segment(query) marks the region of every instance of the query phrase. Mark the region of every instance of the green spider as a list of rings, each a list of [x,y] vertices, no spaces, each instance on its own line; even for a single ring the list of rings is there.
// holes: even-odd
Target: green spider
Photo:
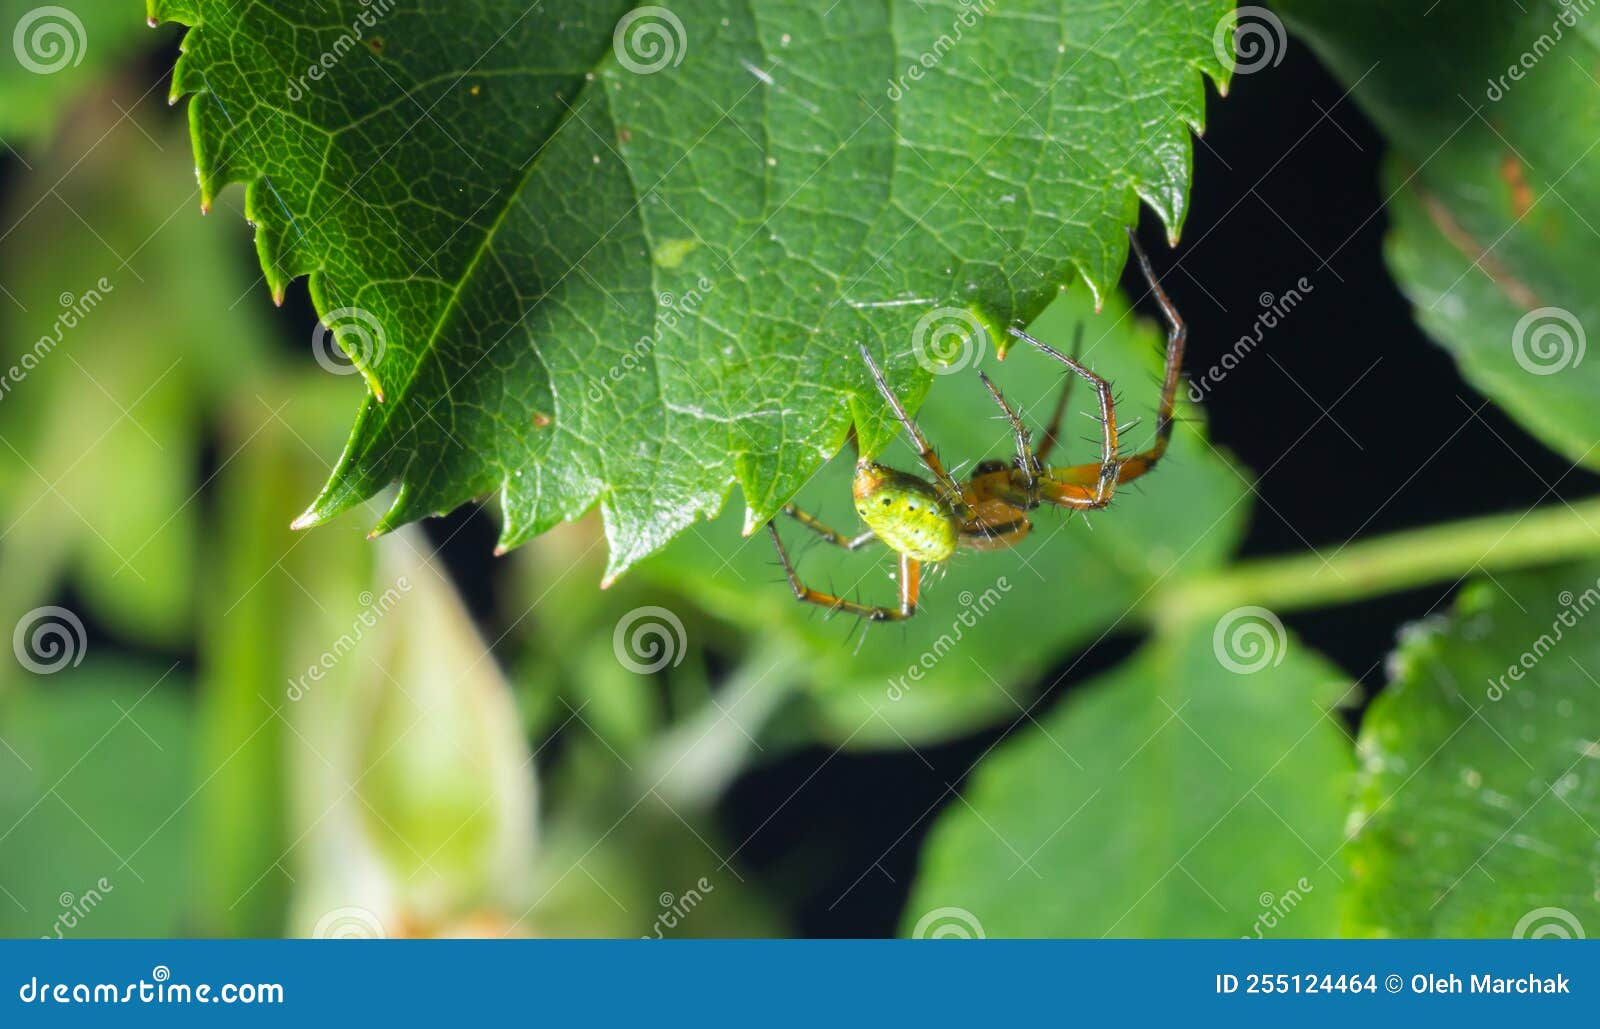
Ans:
[[[863,458],[857,462],[852,490],[856,510],[868,530],[853,537],[840,533],[790,503],[783,511],[833,545],[854,551],[874,542],[882,542],[900,556],[898,608],[867,605],[810,589],[801,582],[774,523],[767,524],[791,589],[799,601],[853,614],[871,622],[907,620],[916,613],[924,566],[938,566],[960,549],[991,550],[1010,548],[1025,538],[1033,526],[1027,513],[1045,504],[1072,510],[1096,510],[1109,505],[1117,487],[1149,472],[1160,461],[1169,444],[1187,334],[1186,325],[1158,281],[1146,254],[1129,230],[1131,248],[1169,327],[1155,441],[1149,449],[1126,458],[1120,456],[1115,404],[1110,383],[1078,362],[1012,326],[1008,332],[1058,361],[1095,390],[1102,427],[1100,461],[1091,464],[1051,467],[1045,461],[1056,443],[1072,380],[1067,382],[1040,447],[1035,451],[1023,420],[981,370],[979,377],[1012,426],[1016,448],[1013,460],[984,460],[963,485],[952,478],[865,348],[860,350],[878,389],[908,435],[933,481]]]

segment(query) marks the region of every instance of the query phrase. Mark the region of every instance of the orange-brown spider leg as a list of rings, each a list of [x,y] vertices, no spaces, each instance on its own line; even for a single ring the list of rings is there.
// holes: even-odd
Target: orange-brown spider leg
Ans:
[[[1157,278],[1146,254],[1130,229],[1129,236],[1132,251],[1167,324],[1168,334],[1162,390],[1157,418],[1155,442],[1149,449],[1124,460],[1118,482],[1126,482],[1148,472],[1161,458],[1167,450],[1174,427],[1174,414],[1187,338],[1187,326]]]
[[[1041,465],[1046,463],[1050,454],[1059,442],[1060,427],[1067,409],[1076,376],[1067,376],[1052,415],[1035,455]],[[1072,356],[1075,361],[1081,361],[1082,347],[1084,331],[1084,323],[1080,321],[1076,327]]]
[[[964,518],[966,511],[960,488],[944,467],[928,440],[907,413],[896,394],[889,387],[884,376],[864,344],[859,349],[880,392],[919,452],[920,460],[933,476],[945,494],[944,498],[958,515]]]
[[[828,542],[844,549],[853,551],[878,540],[877,535],[869,530],[855,537],[849,537],[828,526],[813,516],[791,503],[783,507],[784,513],[814,532]]]
[[[1168,448],[1175,423],[1174,414],[1187,338],[1187,327],[1175,306],[1162,288],[1144,251],[1130,230],[1131,249],[1167,323],[1168,335],[1163,379],[1157,419],[1156,439],[1151,447],[1120,462],[1116,478],[1117,485],[1127,483],[1149,472],[1160,460]],[[1103,465],[1079,465],[1048,470],[1040,499],[1070,507],[1094,506],[1086,500],[1093,495],[1089,487],[1098,487]]]
[[[797,600],[826,608],[832,613],[847,612],[870,622],[903,621],[916,614],[921,578],[921,565],[908,557],[901,555],[900,604],[898,609],[861,604],[811,589],[800,582],[789,556],[774,525],[769,522],[768,527],[788,581]]]
[[[1036,478],[1042,473],[1042,468],[1032,448],[1030,433],[1018,413],[1006,400],[998,389],[984,372],[979,371],[978,375],[983,384],[1004,413],[1012,428],[1016,447],[1016,466],[1024,475],[1024,482],[1031,493]]]
[[[1064,355],[1019,329],[1012,327],[1009,331],[1013,336],[1034,346],[1042,352],[1067,366],[1072,372],[1089,383],[1097,395],[1102,426],[1102,453],[1100,464],[1060,470],[1047,470],[1037,487],[1038,499],[1061,506],[1083,509],[1103,508],[1109,504],[1119,479],[1118,437],[1114,399],[1109,382],[1075,360]],[[1058,471],[1078,472],[1081,467],[1095,469],[1092,491],[1081,488],[1082,484],[1076,476],[1060,482]],[[1056,488],[1063,485],[1071,487],[1066,489]]]

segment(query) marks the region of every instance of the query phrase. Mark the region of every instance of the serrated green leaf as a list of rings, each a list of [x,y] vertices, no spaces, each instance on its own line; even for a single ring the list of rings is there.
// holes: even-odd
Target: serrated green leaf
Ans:
[[[1245,637],[1225,653],[1242,671],[1230,670],[1219,658],[1209,622],[1158,638],[1133,658],[1006,741],[978,767],[963,794],[940,818],[929,838],[902,925],[906,934],[938,935],[945,917],[970,920],[990,936],[1333,936],[1342,868],[1336,856],[1348,790],[1349,747],[1326,707],[1342,693],[1347,678],[1298,643],[1260,621],[1223,623],[1225,639],[1260,629],[1258,652]]]
[[[767,520],[842,443],[853,418],[870,450],[888,441],[889,427],[855,351],[866,340],[915,401],[929,380],[910,357],[918,319],[949,307],[991,326],[1033,318],[1077,269],[1102,294],[1123,265],[1126,225],[1143,197],[1176,233],[1185,213],[1191,131],[1203,117],[1203,73],[1227,80],[1213,41],[1228,0],[1062,2],[837,4],[815,0],[704,0],[630,13],[631,3],[470,1],[443,15],[350,0],[266,5],[209,0],[152,0],[152,14],[191,23],[173,89],[186,92],[204,193],[244,180],[263,265],[275,293],[300,274],[373,386],[338,469],[305,520],[324,520],[397,481],[402,485],[381,529],[497,491],[509,546],[599,503],[607,526],[612,577],[721,505],[734,481],[742,484],[752,526]]]
[[[1600,840],[1594,828],[1600,821],[1600,638],[1587,623],[1600,603],[1600,565],[1590,564],[1475,583],[1462,592],[1451,615],[1411,627],[1392,660],[1391,681],[1368,711],[1358,745],[1361,768],[1349,855],[1353,876],[1347,913],[1350,931],[1391,936],[1495,937],[1594,934],[1600,925]]]
[[[1394,227],[1388,243],[1389,261],[1423,328],[1456,357],[1464,376],[1553,448],[1590,467],[1600,467],[1599,359],[1584,354],[1600,325],[1600,298],[1595,271],[1600,265],[1600,164],[1592,145],[1600,125],[1600,21],[1583,5],[1543,0],[1519,5],[1483,0],[1461,3],[1352,4],[1338,0],[1291,0],[1278,6],[1311,39],[1387,136],[1392,150],[1384,186]]]
[[[1034,697],[1030,685],[1064,653],[1100,633],[1133,630],[1123,619],[1145,594],[1224,563],[1237,545],[1249,515],[1246,477],[1207,441],[1192,409],[1185,408],[1169,454],[1155,472],[1122,490],[1109,510],[1084,517],[1045,507],[1033,513],[1034,531],[1019,547],[1003,552],[962,552],[925,588],[921,612],[906,624],[869,627],[860,646],[848,634],[861,626],[794,601],[765,535],[741,539],[735,512],[692,530],[640,570],[663,587],[689,591],[699,603],[751,631],[787,637],[808,655],[806,692],[816,733],[855,746],[897,746],[949,736],[992,720],[1017,718]],[[1133,316],[1119,292],[1111,293],[1098,316],[1085,291],[1064,294],[1031,328],[1036,335],[1068,350],[1080,324],[1084,329],[1084,359],[1115,384],[1129,449],[1148,444],[1158,392],[1162,337],[1157,327]],[[1010,429],[971,368],[939,378],[918,418],[948,463],[966,469],[984,458],[1008,459],[1014,450]],[[893,603],[895,561],[881,546],[848,553],[822,543],[794,521],[780,517],[776,525],[796,556],[803,581],[869,602]],[[1025,347],[983,367],[1040,437],[1064,383],[1062,366]],[[851,460],[841,455],[795,498],[797,503],[849,535],[862,529],[850,499]],[[1053,462],[1069,463],[1094,459],[1094,396],[1078,385]],[[915,453],[897,442],[884,457],[897,466],[917,471]]]

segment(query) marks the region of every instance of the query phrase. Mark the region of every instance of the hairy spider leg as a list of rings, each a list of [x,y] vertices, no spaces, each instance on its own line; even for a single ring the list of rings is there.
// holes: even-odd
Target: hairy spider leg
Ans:
[[[908,414],[895,393],[889,387],[884,376],[864,344],[859,348],[880,393],[889,405],[917,449],[922,463],[934,477],[944,495],[945,502],[962,518],[967,516],[960,488],[944,467],[928,440]]]
[[[1102,427],[1102,460],[1097,464],[1045,470],[1033,493],[1039,501],[1073,509],[1084,510],[1103,508],[1109,504],[1119,480],[1118,435],[1114,399],[1110,383],[1086,367],[1013,326],[1009,331],[1014,337],[1032,345],[1048,356],[1064,364],[1075,374],[1090,384],[1097,396]]]
[[[1150,448],[1121,461],[1116,476],[1116,484],[1125,484],[1149,472],[1160,460],[1168,448],[1175,423],[1174,415],[1187,337],[1187,326],[1160,284],[1146,254],[1130,230],[1129,234],[1132,251],[1166,321],[1168,333],[1161,395],[1158,410],[1155,442]],[[1103,465],[1088,464],[1047,469],[1043,490],[1075,498],[1062,506],[1084,507],[1077,499],[1089,492],[1087,487],[1097,484],[1102,477]],[[1057,503],[1051,496],[1042,495],[1041,499]],[[1049,348],[1037,343],[1048,353]]]
[[[826,608],[831,612],[848,612],[871,622],[892,621],[905,621],[916,613],[921,581],[921,564],[904,555],[900,556],[900,603],[898,609],[863,604],[813,590],[801,583],[774,524],[769,522],[768,527],[790,586],[797,600]]]
[[[1042,442],[1036,451],[1035,456],[1041,465],[1046,463],[1050,454],[1058,444],[1061,424],[1067,410],[1073,384],[1077,381],[1076,376],[1067,376],[1050,420],[1042,438]],[[1075,361],[1081,361],[1083,339],[1085,327],[1081,320],[1076,326],[1072,356]]]
[[[878,540],[877,535],[870,530],[852,538],[828,526],[793,503],[789,503],[783,506],[783,512],[821,537],[826,541],[847,550],[853,551]]]
[[[1187,326],[1161,285],[1144,250],[1130,229],[1129,234],[1131,248],[1166,322],[1168,333],[1163,383],[1157,420],[1155,442],[1151,448],[1126,460],[1118,481],[1125,482],[1144,474],[1154,467],[1167,450],[1174,427],[1174,414],[1187,338]]]
[[[978,374],[983,384],[1003,412],[1010,423],[1015,440],[1017,469],[1022,472],[1026,489],[1031,493],[1036,479],[1042,472],[1042,468],[1032,448],[1030,434],[1018,412],[1013,408],[985,373],[980,370]]]

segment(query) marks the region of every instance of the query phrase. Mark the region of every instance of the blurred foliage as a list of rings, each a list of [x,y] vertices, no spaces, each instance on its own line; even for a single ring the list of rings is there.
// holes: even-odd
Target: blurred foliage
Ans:
[[[1593,76],[1600,59],[1600,21],[1581,5],[1549,0],[1520,4],[1473,0],[1444,4],[1352,4],[1342,0],[1290,0],[1278,5],[1317,48],[1390,141],[1384,187],[1393,224],[1387,251],[1397,282],[1414,303],[1421,326],[1456,358],[1465,377],[1541,439],[1576,462],[1600,468],[1599,360],[1584,360],[1590,327],[1600,324],[1596,224],[1600,208],[1600,162],[1593,160],[1593,143],[1600,126],[1600,93]]]
[[[1391,683],[1368,711],[1359,741],[1360,775],[1349,848],[1352,876],[1347,929],[1353,933],[1403,937],[1496,937],[1573,933],[1562,917],[1590,927],[1600,923],[1600,838],[1600,777],[1593,771],[1600,756],[1600,678],[1600,636],[1587,622],[1600,606],[1600,564],[1592,563],[1476,583],[1462,591],[1451,614],[1407,630],[1392,661]]]
[[[193,845],[196,818],[186,802],[193,788],[194,718],[179,671],[90,659],[78,668],[58,672],[48,691],[0,698],[0,865],[0,936],[177,936],[195,931],[183,899],[198,861]]]
[[[42,4],[34,0],[0,0],[0,27],[10,50],[0,62],[0,139],[15,147],[47,136],[82,91],[102,85],[99,77],[125,58],[149,46],[153,36],[135,4],[105,1],[69,5]],[[156,31],[169,41],[178,34],[170,25]],[[131,103],[137,94],[124,100]]]

